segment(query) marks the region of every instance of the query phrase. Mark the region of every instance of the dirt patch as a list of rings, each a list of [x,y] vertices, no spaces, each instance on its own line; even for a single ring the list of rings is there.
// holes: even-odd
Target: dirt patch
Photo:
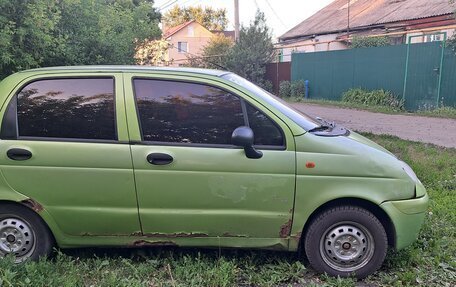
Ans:
[[[293,106],[301,111],[314,117],[321,117],[327,120],[335,122],[355,131],[368,132],[375,134],[383,134],[392,135],[407,140],[429,143],[444,147],[456,148],[456,119],[435,118],[409,115],[394,115],[334,107],[321,106],[313,104],[298,103],[294,103]]]

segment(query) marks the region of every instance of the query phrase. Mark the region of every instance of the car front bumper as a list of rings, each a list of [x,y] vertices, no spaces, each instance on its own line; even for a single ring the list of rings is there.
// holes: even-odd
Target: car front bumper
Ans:
[[[390,201],[382,203],[380,206],[389,216],[395,228],[395,249],[400,250],[412,244],[417,238],[427,212],[429,202],[429,198],[426,192],[424,191],[424,196],[417,198],[407,200],[395,201]],[[424,187],[420,184],[418,184],[416,189],[424,190]]]

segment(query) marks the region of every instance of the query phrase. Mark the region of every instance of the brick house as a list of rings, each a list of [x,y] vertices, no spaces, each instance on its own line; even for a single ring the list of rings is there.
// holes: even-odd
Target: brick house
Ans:
[[[279,37],[279,41],[275,46],[281,55],[281,61],[291,61],[291,55],[294,51],[307,52],[338,50],[349,48],[351,38],[355,36],[387,36],[392,44],[401,44],[408,43],[409,39],[414,43],[419,42],[441,41],[445,36],[449,38],[453,35],[456,28],[456,21],[454,15],[456,4],[450,4],[448,0],[336,0],[321,10]]]

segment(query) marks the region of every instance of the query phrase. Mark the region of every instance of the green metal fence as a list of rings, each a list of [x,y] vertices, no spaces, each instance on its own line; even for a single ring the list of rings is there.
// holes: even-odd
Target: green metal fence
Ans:
[[[365,48],[336,51],[308,53],[296,53],[292,55],[291,80],[309,80],[310,92],[308,97],[317,99],[340,100],[342,93],[351,88],[380,89],[389,90],[399,97],[405,99],[405,106],[407,110],[431,109],[440,106],[451,106],[456,107],[456,57],[453,51],[444,47],[444,42],[425,43],[371,48]]]

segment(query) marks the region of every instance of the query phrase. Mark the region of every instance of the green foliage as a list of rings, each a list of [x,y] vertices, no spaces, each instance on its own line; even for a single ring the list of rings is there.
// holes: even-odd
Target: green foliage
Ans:
[[[363,89],[359,88],[355,88],[349,90],[342,95],[342,101],[355,104],[359,104],[367,106],[382,106],[394,108],[399,110],[403,110],[403,101],[399,99],[390,92],[383,90],[376,90],[370,91]]]
[[[176,5],[164,14],[162,18],[162,23],[168,28],[180,25],[191,20],[195,20],[209,30],[214,30],[221,31],[225,30],[228,23],[227,13],[227,9],[215,9],[211,7],[207,7],[203,8],[200,6],[181,7]]]
[[[367,37],[355,36],[352,40],[351,44],[351,48],[361,48],[378,47],[390,46],[390,41],[388,37],[387,36],[377,37]]]
[[[456,31],[455,29],[455,34],[449,39],[447,45],[448,43],[448,45],[455,53],[456,55]]]
[[[290,81],[281,81],[279,85],[279,96],[283,98],[287,98],[291,97],[291,85]]]
[[[0,0],[0,79],[15,72],[26,69],[45,66],[85,64],[129,64],[134,63],[135,39],[158,38],[161,34],[158,24],[160,16],[151,6],[154,1],[138,0],[20,0],[16,1]]]
[[[266,65],[272,61],[275,55],[273,47],[271,31],[266,24],[266,20],[263,13],[258,10],[255,19],[249,26],[241,28],[238,42],[234,43],[229,39],[221,35],[214,37],[204,49],[200,57],[190,57],[188,64],[190,66],[221,69],[225,69],[235,73],[251,81],[268,90],[272,90],[272,85],[265,80]]]
[[[305,89],[305,85],[303,80],[299,80],[291,82],[287,81],[282,81],[279,86],[279,94],[281,97],[288,98],[300,99],[304,97]]]
[[[213,36],[206,46],[203,47],[202,56],[189,56],[188,61],[188,65],[192,67],[196,67],[214,69],[225,69],[228,59],[228,54],[234,44],[233,40],[227,37],[220,33]]]
[[[265,86],[265,81],[266,65],[272,61],[275,55],[274,48],[273,48],[271,31],[267,25],[265,17],[263,13],[258,10],[255,19],[249,26],[241,28],[238,42],[230,50],[228,54],[226,66],[229,70],[234,72],[243,77],[263,87]]]

